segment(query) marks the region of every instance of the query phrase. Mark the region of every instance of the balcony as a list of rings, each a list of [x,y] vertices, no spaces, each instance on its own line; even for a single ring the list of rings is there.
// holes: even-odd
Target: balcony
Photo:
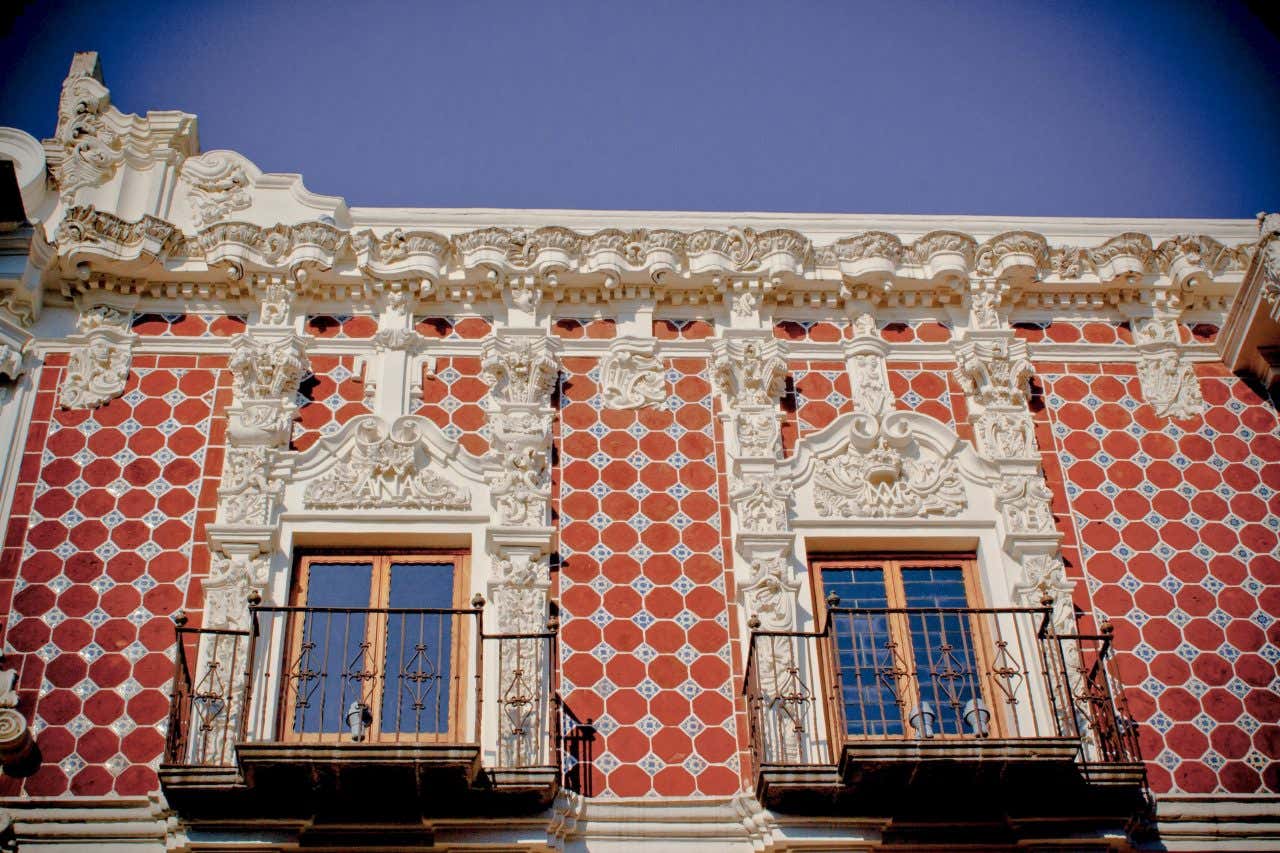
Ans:
[[[1023,820],[1045,827],[1088,820],[1123,820],[1141,806],[1144,779],[1135,730],[1108,664],[1111,631],[1096,635],[1053,633],[1050,608],[843,608],[832,595],[820,632],[751,632],[745,686],[759,800],[775,811],[884,818],[906,843],[927,843],[931,831],[944,831],[958,822],[989,825],[998,844],[1001,832]]]
[[[561,712],[550,680],[555,654],[555,633],[503,635],[485,633],[482,609],[434,609],[253,606],[249,631],[177,628],[176,674],[161,781],[169,802],[186,818],[212,820],[265,818],[333,826],[403,825],[420,834],[421,819],[441,815],[532,813],[548,806],[560,784]],[[307,843],[343,844],[339,835]],[[408,847],[430,841],[405,837]]]

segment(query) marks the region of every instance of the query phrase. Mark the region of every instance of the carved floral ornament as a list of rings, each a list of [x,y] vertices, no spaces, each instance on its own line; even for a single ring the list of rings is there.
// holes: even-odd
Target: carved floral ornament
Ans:
[[[612,409],[631,409],[663,406],[667,398],[665,373],[662,362],[655,354],[655,343],[652,339],[620,338],[614,341],[600,362],[600,390],[605,405]]]
[[[312,264],[329,288],[360,288],[362,279],[435,282],[434,295],[442,300],[469,295],[495,296],[508,280],[519,283],[531,274],[539,276],[539,288],[554,299],[590,292],[593,299],[610,299],[624,280],[661,302],[700,288],[717,301],[737,292],[786,303],[806,291],[838,295],[842,279],[857,279],[873,267],[877,276],[931,290],[940,277],[1032,278],[1040,281],[1129,283],[1135,275],[1176,275],[1188,264],[1207,276],[1244,272],[1252,255],[1253,243],[1227,247],[1205,235],[1173,238],[1154,247],[1144,234],[1122,234],[1094,248],[1051,247],[1043,235],[1013,231],[982,242],[960,232],[934,231],[909,244],[886,232],[867,231],[816,249],[802,233],[783,229],[756,232],[748,228],[706,229],[690,232],[656,229],[579,233],[556,225],[530,229],[484,228],[450,237],[431,231],[400,228],[347,230],[320,220],[267,227],[233,220],[242,202],[239,178],[225,160],[206,161],[214,152],[193,160],[190,177],[207,187],[197,203],[208,208],[204,223],[188,236],[173,224],[148,216],[133,223],[88,206],[70,207],[63,216],[69,227],[57,229],[60,256],[128,265],[128,275],[137,276],[148,266],[158,266],[148,279],[163,279],[163,262],[180,259],[240,270],[290,270],[302,263]],[[758,290],[735,291],[726,286],[739,279],[768,282]],[[341,272],[343,259],[354,259],[358,279]],[[706,281],[679,283],[691,277],[708,277]]]

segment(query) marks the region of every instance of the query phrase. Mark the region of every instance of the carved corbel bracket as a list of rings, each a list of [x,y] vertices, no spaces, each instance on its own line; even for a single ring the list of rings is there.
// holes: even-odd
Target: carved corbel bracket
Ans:
[[[136,299],[122,299],[103,296],[82,298],[77,323],[80,333],[71,337],[72,348],[60,397],[61,406],[68,409],[95,408],[122,394],[128,379],[136,336],[131,331],[132,309]]]
[[[255,592],[263,600],[270,600],[270,532],[263,532],[256,536],[242,530],[223,540],[215,547],[211,547],[211,561],[209,574],[203,584],[204,597],[204,627],[238,630],[250,629],[249,597]]]

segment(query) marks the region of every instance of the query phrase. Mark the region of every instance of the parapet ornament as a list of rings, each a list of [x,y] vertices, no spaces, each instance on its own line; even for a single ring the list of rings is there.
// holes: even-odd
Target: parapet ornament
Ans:
[[[98,186],[110,180],[124,158],[121,139],[102,118],[110,106],[110,92],[103,83],[96,53],[82,53],[76,55],[68,75],[64,80],[60,97],[57,127],[52,141],[60,147],[60,157],[51,159],[51,169],[63,200],[69,202],[82,187]]]
[[[882,419],[856,414],[851,419],[848,444],[844,452],[834,457],[819,461],[815,470],[815,506],[819,515],[826,518],[909,518],[959,515],[966,507],[965,491],[955,460],[937,453],[914,439],[906,422],[890,418]]]
[[[631,409],[663,406],[667,398],[665,374],[662,362],[655,354],[655,342],[651,339],[625,337],[614,340],[600,362],[600,391],[605,404],[610,409]]]
[[[201,228],[228,218],[236,212],[247,209],[252,205],[251,180],[239,155],[226,151],[211,151],[184,161],[181,172],[181,178],[189,187],[188,198],[192,209],[195,228]]]
[[[339,460],[328,473],[307,484],[303,496],[304,508],[323,510],[346,509],[409,509],[429,511],[464,511],[470,509],[470,493],[429,468],[430,457],[423,445],[416,420],[402,417],[389,427],[378,416],[363,416],[355,425],[355,441],[346,458]]]
[[[71,352],[60,397],[62,408],[73,409],[95,408],[122,394],[128,379],[135,337],[130,330],[132,312],[107,304],[100,304],[83,309],[77,321],[81,334],[76,336],[77,344]]]

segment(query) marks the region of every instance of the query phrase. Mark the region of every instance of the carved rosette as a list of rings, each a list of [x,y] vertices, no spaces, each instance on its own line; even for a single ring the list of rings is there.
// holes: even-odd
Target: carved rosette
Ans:
[[[915,440],[904,422],[887,419],[883,421],[866,415],[855,415],[851,423],[848,443],[843,453],[818,462],[815,472],[815,506],[820,516],[831,518],[921,518],[933,516],[951,517],[960,514],[966,507],[965,492],[955,460],[938,454]]]
[[[1138,375],[1143,395],[1158,417],[1180,419],[1200,417],[1204,412],[1205,402],[1192,363],[1182,356],[1177,318],[1167,317],[1139,318],[1133,322],[1135,344],[1139,350]]]
[[[666,380],[662,361],[655,356],[655,340],[624,337],[615,340],[600,362],[600,387],[602,399],[607,407],[621,410],[664,406],[667,398]]]
[[[73,337],[73,348],[70,354],[60,398],[62,408],[73,409],[95,408],[122,394],[127,382],[132,360],[132,351],[136,337],[130,330],[132,315],[129,311],[105,303],[83,309],[77,321],[81,334]]]

